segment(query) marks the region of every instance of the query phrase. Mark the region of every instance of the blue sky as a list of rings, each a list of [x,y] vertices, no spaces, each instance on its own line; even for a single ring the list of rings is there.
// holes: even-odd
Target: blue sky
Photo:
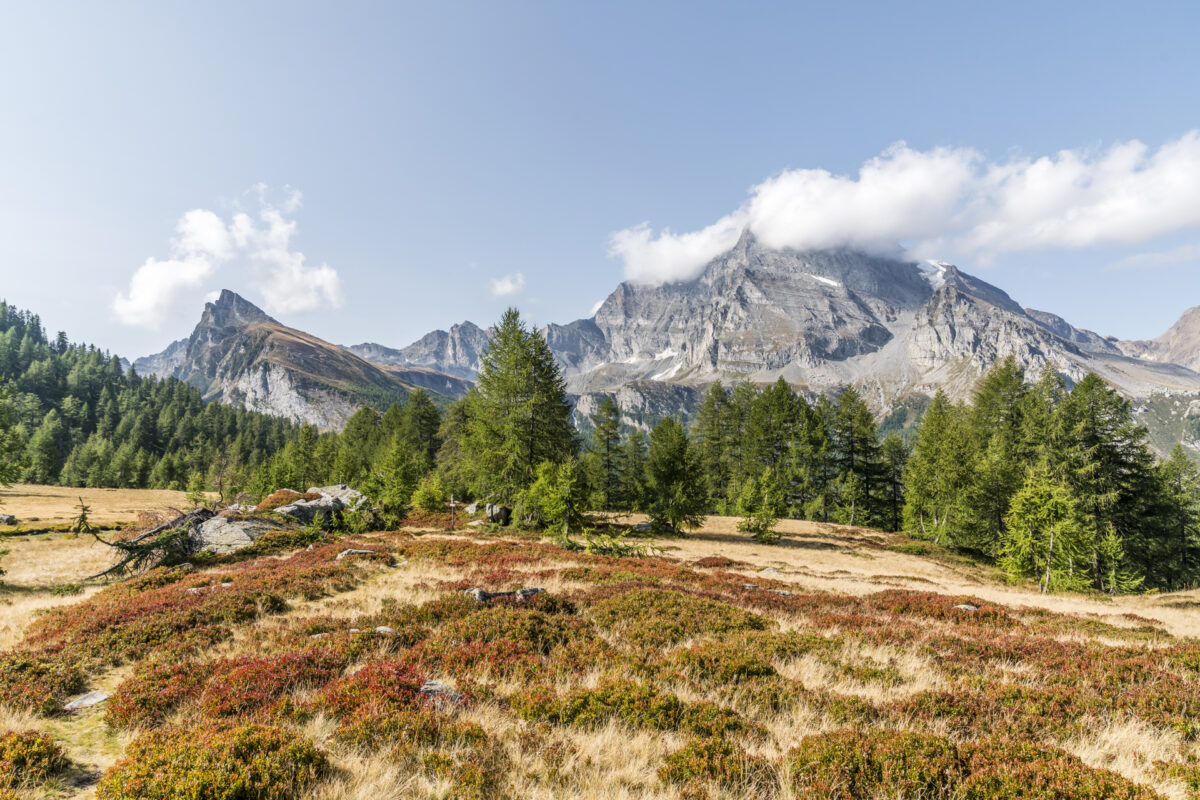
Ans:
[[[466,318],[488,325],[511,303],[539,323],[583,317],[628,274],[653,281],[686,275],[739,224],[758,225],[781,243],[809,244],[813,225],[873,245],[891,236],[920,255],[946,258],[1003,288],[1025,305],[1055,311],[1078,325],[1130,339],[1157,335],[1200,298],[1200,160],[1200,49],[1194,46],[1200,15],[1194,3],[633,3],[9,3],[0,35],[0,297],[41,313],[48,328],[136,357],[190,332],[205,296],[222,287],[239,291],[283,320],[336,342],[376,341],[397,346]],[[1046,210],[1053,232],[1021,216],[1039,203],[1048,186],[1074,181]],[[837,196],[814,218],[799,201],[824,186]]]

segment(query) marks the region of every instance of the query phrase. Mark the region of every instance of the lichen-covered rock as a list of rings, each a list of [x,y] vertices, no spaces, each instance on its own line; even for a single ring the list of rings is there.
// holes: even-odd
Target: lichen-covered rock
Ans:
[[[220,554],[233,553],[250,546],[261,536],[268,532],[280,529],[282,525],[259,519],[239,520],[220,517],[215,517],[192,529],[189,538],[192,552],[208,551]]]

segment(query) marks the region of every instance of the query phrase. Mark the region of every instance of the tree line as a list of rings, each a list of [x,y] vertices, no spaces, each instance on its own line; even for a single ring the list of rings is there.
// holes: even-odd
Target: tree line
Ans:
[[[645,511],[659,530],[679,533],[708,513],[743,516],[743,529],[771,542],[775,520],[790,518],[878,527],[993,559],[1014,577],[1035,578],[1043,590],[1088,589],[1115,592],[1149,588],[1178,589],[1200,584],[1200,474],[1181,446],[1163,460],[1156,458],[1127,401],[1093,374],[1072,385],[1051,369],[1033,384],[1012,358],[999,362],[979,380],[968,403],[954,403],[939,391],[908,441],[895,432],[882,437],[869,407],[855,388],[810,400],[780,380],[769,386],[713,384],[706,393],[690,430],[669,417],[647,432],[623,424],[616,402],[606,396],[591,417],[589,435],[581,437],[560,371],[543,337],[510,308],[494,328],[475,387],[443,412],[420,390],[384,411],[361,408],[337,435],[220,405],[204,405],[196,390],[178,382],[141,378],[108,355],[65,341],[47,342],[35,317],[0,304],[0,379],[7,384],[8,403],[0,402],[0,465],[11,479],[72,484],[207,488],[230,498],[243,492],[259,497],[277,488],[347,483],[364,490],[395,516],[415,504],[437,509],[450,497],[503,504],[525,525],[564,530],[586,524],[585,511]]]

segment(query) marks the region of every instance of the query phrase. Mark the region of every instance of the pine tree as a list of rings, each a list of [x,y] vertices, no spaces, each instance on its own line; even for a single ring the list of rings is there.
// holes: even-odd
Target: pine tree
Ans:
[[[20,445],[15,428],[11,386],[2,386],[0,390],[0,487],[6,487],[19,477],[19,449]]]
[[[482,356],[476,391],[472,394],[465,435],[460,444],[470,472],[471,488],[477,497],[493,497],[510,506],[534,480],[537,467],[543,460],[558,464],[576,452],[576,441],[563,380],[553,356],[541,334],[525,326],[516,309],[508,309],[497,325]]]
[[[1200,471],[1181,445],[1177,443],[1168,458],[1158,467],[1157,474],[1160,490],[1158,494],[1160,504],[1159,515],[1161,530],[1156,556],[1159,568],[1155,570],[1157,581],[1171,592],[1191,588],[1196,585],[1200,569]]]
[[[881,446],[881,461],[883,468],[884,506],[885,512],[884,517],[886,530],[899,532],[903,523],[904,491],[903,476],[910,449],[898,433],[892,432],[884,440]]]
[[[838,471],[841,489],[836,516],[839,521],[851,525],[870,525],[875,521],[879,506],[879,487],[882,470],[877,433],[873,417],[858,392],[852,387],[848,387],[839,398],[832,428],[834,463]]]
[[[965,511],[962,505],[965,491],[971,479],[971,447],[963,409],[951,403],[940,389],[919,423],[912,452],[905,467],[903,482],[906,490],[903,514],[904,530],[914,536],[945,544],[961,543]]]
[[[651,433],[646,463],[646,509],[656,530],[673,534],[681,534],[685,528],[696,528],[702,523],[705,500],[702,473],[691,449],[684,427],[668,416],[656,426]]]
[[[732,437],[738,435],[733,424],[730,394],[719,380],[709,387],[699,408],[692,431],[695,441],[696,453],[703,475],[709,507],[721,513],[727,500],[733,476],[733,465],[731,461]]]
[[[1069,486],[1054,479],[1050,467],[1044,463],[1031,470],[1021,488],[1013,498],[1001,544],[1001,564],[1011,575],[1036,578],[1040,592],[1064,589],[1082,589],[1091,583],[1091,570],[1087,560],[1094,547],[1096,532],[1084,515],[1080,513],[1077,500]]]
[[[591,439],[588,448],[589,479],[593,488],[594,508],[606,511],[616,510],[619,502],[621,478],[620,471],[620,410],[613,398],[606,395],[591,418],[592,426]]]
[[[759,477],[750,479],[744,483],[738,505],[738,509],[743,518],[738,524],[738,530],[751,533],[755,541],[766,544],[778,542],[779,536],[775,527],[784,509],[782,495],[776,473],[768,466]]]

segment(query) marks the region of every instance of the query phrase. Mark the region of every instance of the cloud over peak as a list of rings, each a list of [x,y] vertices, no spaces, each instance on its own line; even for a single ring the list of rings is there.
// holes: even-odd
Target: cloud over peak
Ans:
[[[159,329],[182,293],[207,286],[225,265],[249,276],[253,287],[262,295],[263,306],[270,313],[292,313],[312,310],[326,305],[339,306],[345,301],[339,274],[327,265],[309,266],[303,253],[292,247],[297,224],[290,216],[301,208],[301,192],[285,186],[283,199],[278,205],[269,200],[269,188],[259,183],[243,196],[252,200],[252,210],[236,210],[227,221],[214,211],[196,208],[181,215],[169,244],[169,259],[149,258],[132,274],[128,291],[118,292],[110,305],[117,319],[127,325]]]
[[[610,237],[610,254],[623,260],[626,278],[637,282],[662,283],[694,278],[708,261],[732,247],[743,229],[749,228],[764,245],[775,248],[816,249],[851,247],[874,252],[893,252],[900,244],[914,257],[971,258],[983,264],[1005,253],[1141,244],[1175,232],[1200,226],[1200,131],[1194,130],[1153,150],[1137,140],[1104,148],[1067,150],[1036,158],[1015,156],[1003,162],[990,161],[973,148],[937,148],[922,152],[899,142],[863,164],[856,175],[839,175],[820,169],[787,170],[751,188],[747,202],[703,229],[689,232],[655,231],[646,223],[619,231]]]

